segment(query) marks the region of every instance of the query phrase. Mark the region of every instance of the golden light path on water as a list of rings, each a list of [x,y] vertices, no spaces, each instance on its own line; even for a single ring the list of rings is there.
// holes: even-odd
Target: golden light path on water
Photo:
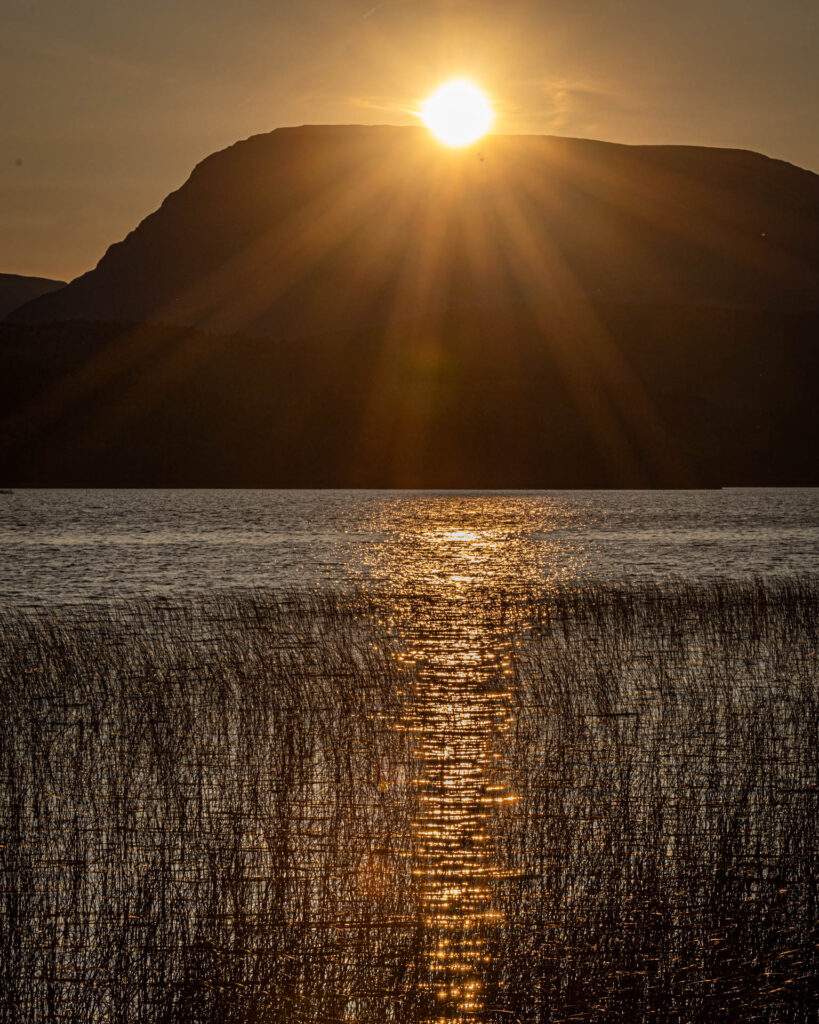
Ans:
[[[416,662],[416,686],[411,694],[403,726],[415,734],[417,813],[414,822],[414,873],[418,880],[429,981],[440,1010],[435,1022],[479,1020],[485,1007],[484,973],[487,960],[487,933],[499,916],[493,902],[493,888],[501,876],[494,853],[492,811],[498,803],[514,799],[499,775],[495,742],[500,731],[510,726],[510,693],[497,685],[499,669],[481,624],[459,619],[456,607],[454,616],[437,630],[430,629],[406,654]]]
[[[484,518],[480,529],[452,529],[452,508],[436,523],[435,504],[425,510],[433,513],[426,530],[418,523],[406,534],[406,545],[391,546],[378,570],[396,591],[430,596],[430,602],[413,601],[405,611],[399,599],[393,626],[405,660],[413,665],[415,680],[400,727],[413,733],[415,815],[413,823],[413,871],[418,885],[427,985],[435,1009],[428,1024],[466,1024],[485,1020],[502,1000],[502,993],[491,991],[490,944],[493,932],[501,923],[497,896],[505,878],[496,849],[498,811],[517,799],[505,776],[499,741],[512,724],[513,696],[510,651],[492,590],[504,576],[504,566],[515,543],[501,523],[489,524],[479,498],[469,508]]]

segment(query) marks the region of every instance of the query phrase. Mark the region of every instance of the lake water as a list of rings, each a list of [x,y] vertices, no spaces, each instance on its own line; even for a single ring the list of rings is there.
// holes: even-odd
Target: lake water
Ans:
[[[23,490],[0,495],[0,601],[27,604],[189,594],[221,588],[293,590],[370,584],[382,589],[440,591],[442,585],[520,586],[547,581],[633,581],[814,572],[819,565],[819,489],[736,490],[680,492],[551,492],[221,491]]]
[[[402,661],[411,664],[415,676],[398,719],[387,726],[410,733],[416,813],[410,824],[413,875],[417,881],[426,980],[419,982],[436,1001],[435,1024],[477,1023],[488,1019],[489,944],[503,923],[499,907],[508,881],[521,875],[504,868],[496,815],[518,799],[511,767],[500,755],[515,711],[509,639],[495,621],[480,618],[478,594],[497,588],[512,591],[557,581],[570,583],[686,580],[813,573],[819,549],[819,490],[740,490],[681,492],[517,492],[512,493],[311,491],[23,491],[0,495],[0,602],[20,606],[114,600],[145,596],[186,597],[226,590],[293,591],[371,587],[382,594],[427,595],[436,601],[396,602],[390,625]]]

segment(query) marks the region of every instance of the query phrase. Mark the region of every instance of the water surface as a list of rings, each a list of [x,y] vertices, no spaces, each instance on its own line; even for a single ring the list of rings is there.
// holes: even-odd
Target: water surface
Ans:
[[[415,680],[396,728],[411,733],[417,813],[412,823],[413,873],[417,877],[429,989],[438,1007],[436,1024],[484,1020],[494,996],[484,987],[488,949],[500,920],[497,895],[504,882],[494,811],[518,798],[499,753],[514,707],[508,640],[496,619],[484,621],[474,613],[485,590],[515,591],[557,581],[571,583],[688,580],[814,572],[819,544],[819,490],[731,490],[688,492],[544,492],[484,493],[315,491],[22,491],[0,497],[0,601],[19,605],[81,602],[150,596],[182,597],[220,590],[273,589],[277,591],[366,587],[420,599],[398,603],[390,626]]]
[[[25,603],[123,598],[152,594],[179,595],[219,589],[306,589],[371,583],[383,588],[435,591],[440,582],[510,586],[554,580],[630,581],[815,572],[819,547],[819,489],[775,490],[542,492],[480,493],[463,492],[26,490],[0,495],[0,600]]]

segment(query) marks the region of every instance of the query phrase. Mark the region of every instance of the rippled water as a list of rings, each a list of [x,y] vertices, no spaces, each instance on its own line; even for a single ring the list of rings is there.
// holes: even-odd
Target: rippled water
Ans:
[[[493,897],[503,877],[495,848],[494,809],[517,799],[499,754],[499,737],[509,728],[514,701],[505,666],[509,651],[497,623],[474,618],[475,595],[489,588],[511,590],[556,580],[620,582],[815,572],[819,547],[819,490],[732,490],[703,492],[442,493],[322,491],[27,491],[0,495],[0,600],[20,605],[120,599],[148,595],[182,596],[222,589],[298,590],[372,585],[379,591],[435,599],[398,607],[391,626],[415,680],[398,727],[412,734],[418,812],[413,823],[413,872],[418,880],[431,991],[440,1006],[435,1022],[483,1020],[487,997],[483,982],[487,942],[499,913]]]
[[[28,603],[190,593],[218,588],[306,588],[371,583],[390,589],[430,590],[473,583],[510,586],[555,579],[620,581],[815,571],[819,546],[819,491],[778,489],[677,492],[450,493],[331,491],[22,491],[0,495],[0,600]]]
[[[417,877],[424,923],[425,953],[429,963],[432,990],[441,1011],[435,1022],[480,1020],[485,1001],[482,969],[487,957],[486,936],[499,916],[493,901],[493,890],[502,874],[494,848],[492,812],[498,805],[517,799],[506,785],[496,746],[499,735],[510,727],[512,712],[512,690],[498,683],[508,678],[504,640],[496,626],[479,620],[449,594],[431,613],[397,617],[406,660],[415,664],[415,680],[400,727],[414,733],[415,785],[419,795],[419,813],[414,822],[414,873]]]

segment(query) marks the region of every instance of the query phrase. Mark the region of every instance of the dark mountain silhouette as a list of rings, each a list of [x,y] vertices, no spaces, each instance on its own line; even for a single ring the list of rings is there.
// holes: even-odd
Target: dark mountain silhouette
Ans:
[[[819,177],[753,153],[673,147],[631,147],[557,138],[495,137],[468,151],[444,151],[416,129],[305,128],[256,137],[203,161],[185,185],[103,258],[96,270],[14,312],[15,324],[0,325],[0,482],[7,485],[536,487],[817,485],[817,335],[819,331]]]
[[[66,282],[37,277],[24,276],[13,274],[0,274],[0,320],[22,305],[47,293],[52,292],[65,286]]]
[[[68,324],[0,327],[0,482],[6,486],[535,487],[818,485],[819,406],[814,393],[819,367],[819,315],[646,305],[566,307],[546,325],[517,309],[461,312],[433,323],[313,337],[298,343],[202,333],[189,328]]]
[[[185,184],[123,241],[111,247],[96,268],[60,291],[25,305],[12,319],[28,323],[101,320],[182,324],[211,330],[289,338],[428,317],[453,308],[528,306],[584,300],[793,310],[819,308],[819,176],[750,152],[686,147],[635,147],[556,137],[495,136],[466,151],[447,150],[415,128],[314,127],[282,130],[248,139],[202,161]]]

